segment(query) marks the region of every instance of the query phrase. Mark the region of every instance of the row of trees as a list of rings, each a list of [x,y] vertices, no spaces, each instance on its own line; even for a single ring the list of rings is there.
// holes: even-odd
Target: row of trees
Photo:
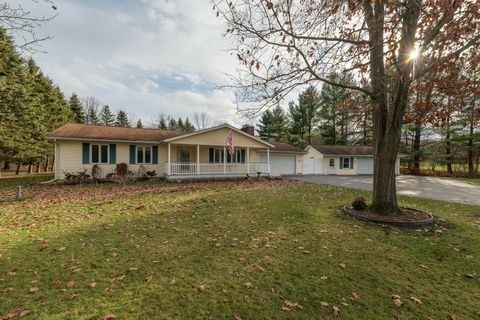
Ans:
[[[13,40],[4,29],[0,28],[0,54],[2,58],[0,63],[0,160],[4,162],[4,167],[9,168],[10,163],[17,163],[17,172],[21,164],[36,164],[39,170],[42,161],[45,169],[49,166],[48,161],[48,155],[52,153],[52,145],[44,139],[45,135],[70,120],[72,116],[69,106],[60,89],[46,76],[42,72],[33,59],[26,60],[18,53]]]
[[[325,84],[319,93],[312,85],[300,93],[297,101],[289,103],[287,112],[278,105],[274,108],[263,113],[258,123],[258,132],[261,138],[267,140],[285,141],[301,147],[311,144],[313,139],[319,140],[323,143],[332,145],[339,144],[358,144],[367,145],[372,143],[372,116],[371,107],[363,95],[338,87]],[[354,79],[349,75],[334,74],[334,78],[341,82],[354,84]]]

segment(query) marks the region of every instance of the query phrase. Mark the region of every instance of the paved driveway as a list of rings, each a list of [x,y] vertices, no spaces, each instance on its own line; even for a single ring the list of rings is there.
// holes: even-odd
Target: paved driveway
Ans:
[[[442,178],[401,175],[397,177],[397,190],[398,194],[433,199],[450,201],[469,204],[480,205],[480,185],[470,184],[452,179]],[[366,190],[371,191],[373,186],[373,180],[372,176],[338,176],[316,175],[306,175],[304,176],[289,176],[288,178],[296,179],[312,183],[327,184]]]

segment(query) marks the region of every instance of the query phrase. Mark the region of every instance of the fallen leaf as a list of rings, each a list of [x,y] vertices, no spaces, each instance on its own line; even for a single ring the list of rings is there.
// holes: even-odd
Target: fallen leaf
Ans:
[[[329,278],[326,276],[321,276],[320,279],[322,280],[326,280]]]
[[[395,305],[395,306],[400,307],[401,307],[402,303],[400,299],[394,299],[393,301]]]
[[[289,311],[294,308],[296,308],[302,310],[303,310],[303,307],[299,304],[298,303],[287,300],[284,300],[284,304],[281,309],[284,311]]]
[[[351,294],[353,299],[359,299],[360,298],[358,294],[359,293],[353,292]]]
[[[128,270],[128,272],[135,272],[139,269],[135,267],[134,267],[130,267]]]
[[[150,275],[146,277],[145,281],[149,283],[150,282],[153,280],[153,276],[151,275]]]
[[[9,292],[13,291],[13,287],[7,287],[5,288],[4,288],[0,291],[5,292]]]
[[[421,300],[420,300],[417,298],[413,296],[411,296],[410,299],[411,300],[415,303],[418,304],[422,304]]]
[[[425,265],[421,264],[418,266],[425,269],[429,269],[429,267]]]
[[[65,247],[58,247],[60,248],[56,248],[56,251],[62,252],[63,251],[67,248]]]
[[[86,285],[90,288],[95,288],[96,286],[96,282],[92,282]]]
[[[234,320],[242,320],[241,316],[237,314],[234,315]]]
[[[395,300],[396,299],[401,299],[401,297],[400,296],[396,294],[392,294],[390,297]]]
[[[37,287],[31,287],[29,290],[30,293],[34,293],[38,291],[40,289]]]
[[[201,292],[204,292],[206,289],[206,285],[202,284],[198,285],[197,289]]]
[[[123,280],[125,277],[126,276],[122,274],[122,275],[117,276],[113,278],[112,278],[111,282],[115,282]]]
[[[69,300],[74,300],[78,295],[74,293],[69,296]]]
[[[110,315],[107,315],[103,317],[102,316],[102,320],[114,320],[118,318],[114,315],[112,314],[108,314]]]
[[[334,317],[335,318],[339,317],[340,315],[340,309],[338,307],[334,306],[332,308],[332,314]]]
[[[253,284],[250,282],[245,282],[244,285],[246,288],[253,288]]]
[[[76,281],[72,280],[66,283],[67,287],[72,288],[74,285],[75,287]]]
[[[473,274],[466,274],[465,277],[472,279],[476,276]]]
[[[346,267],[345,263],[340,263],[339,266],[344,269],[346,268]]]
[[[5,314],[1,315],[0,314],[0,319],[2,320],[6,320],[14,318],[18,316],[19,317],[23,317],[29,314],[31,312],[28,310],[14,309]]]
[[[320,302],[320,305],[323,307],[327,307],[330,305],[326,302],[322,302],[324,301]]]

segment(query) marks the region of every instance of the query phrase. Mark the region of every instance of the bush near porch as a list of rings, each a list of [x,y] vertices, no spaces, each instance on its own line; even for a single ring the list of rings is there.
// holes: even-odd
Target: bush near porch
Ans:
[[[333,319],[332,307],[340,308],[340,319],[474,319],[479,317],[480,285],[480,212],[478,207],[437,201],[400,197],[400,204],[435,213],[436,226],[418,229],[392,229],[352,220],[337,212],[337,208],[359,195],[370,198],[370,193],[331,186],[276,181],[186,183],[146,182],[131,184],[57,186],[27,185],[24,192],[34,196],[32,201],[0,204],[0,317],[25,315],[25,319],[99,319],[109,315],[124,319]],[[0,196],[8,195],[20,179],[10,184],[0,180]],[[391,295],[399,295],[402,305],[398,307]]]

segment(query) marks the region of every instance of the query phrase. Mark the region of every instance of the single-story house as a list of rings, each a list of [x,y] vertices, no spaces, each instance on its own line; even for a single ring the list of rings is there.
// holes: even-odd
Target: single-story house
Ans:
[[[114,171],[118,163],[126,163],[132,173],[140,170],[151,171],[155,170],[157,176],[164,177],[168,180],[179,180],[204,178],[253,176],[270,174],[270,152],[275,146],[252,135],[253,127],[249,126],[243,131],[226,124],[190,133],[167,131],[156,129],[133,128],[93,125],[68,123],[48,134],[47,139],[54,141],[55,151],[55,179],[64,179],[66,173],[74,173],[86,170],[89,174],[96,163],[100,168],[103,176]],[[230,156],[228,139],[231,133],[233,141],[234,155]]]
[[[305,148],[306,153],[303,157],[303,174],[344,175],[372,175],[374,164],[374,154],[372,146],[355,146],[323,145],[310,145]],[[396,174],[400,174],[400,155],[398,154],[395,169]]]

